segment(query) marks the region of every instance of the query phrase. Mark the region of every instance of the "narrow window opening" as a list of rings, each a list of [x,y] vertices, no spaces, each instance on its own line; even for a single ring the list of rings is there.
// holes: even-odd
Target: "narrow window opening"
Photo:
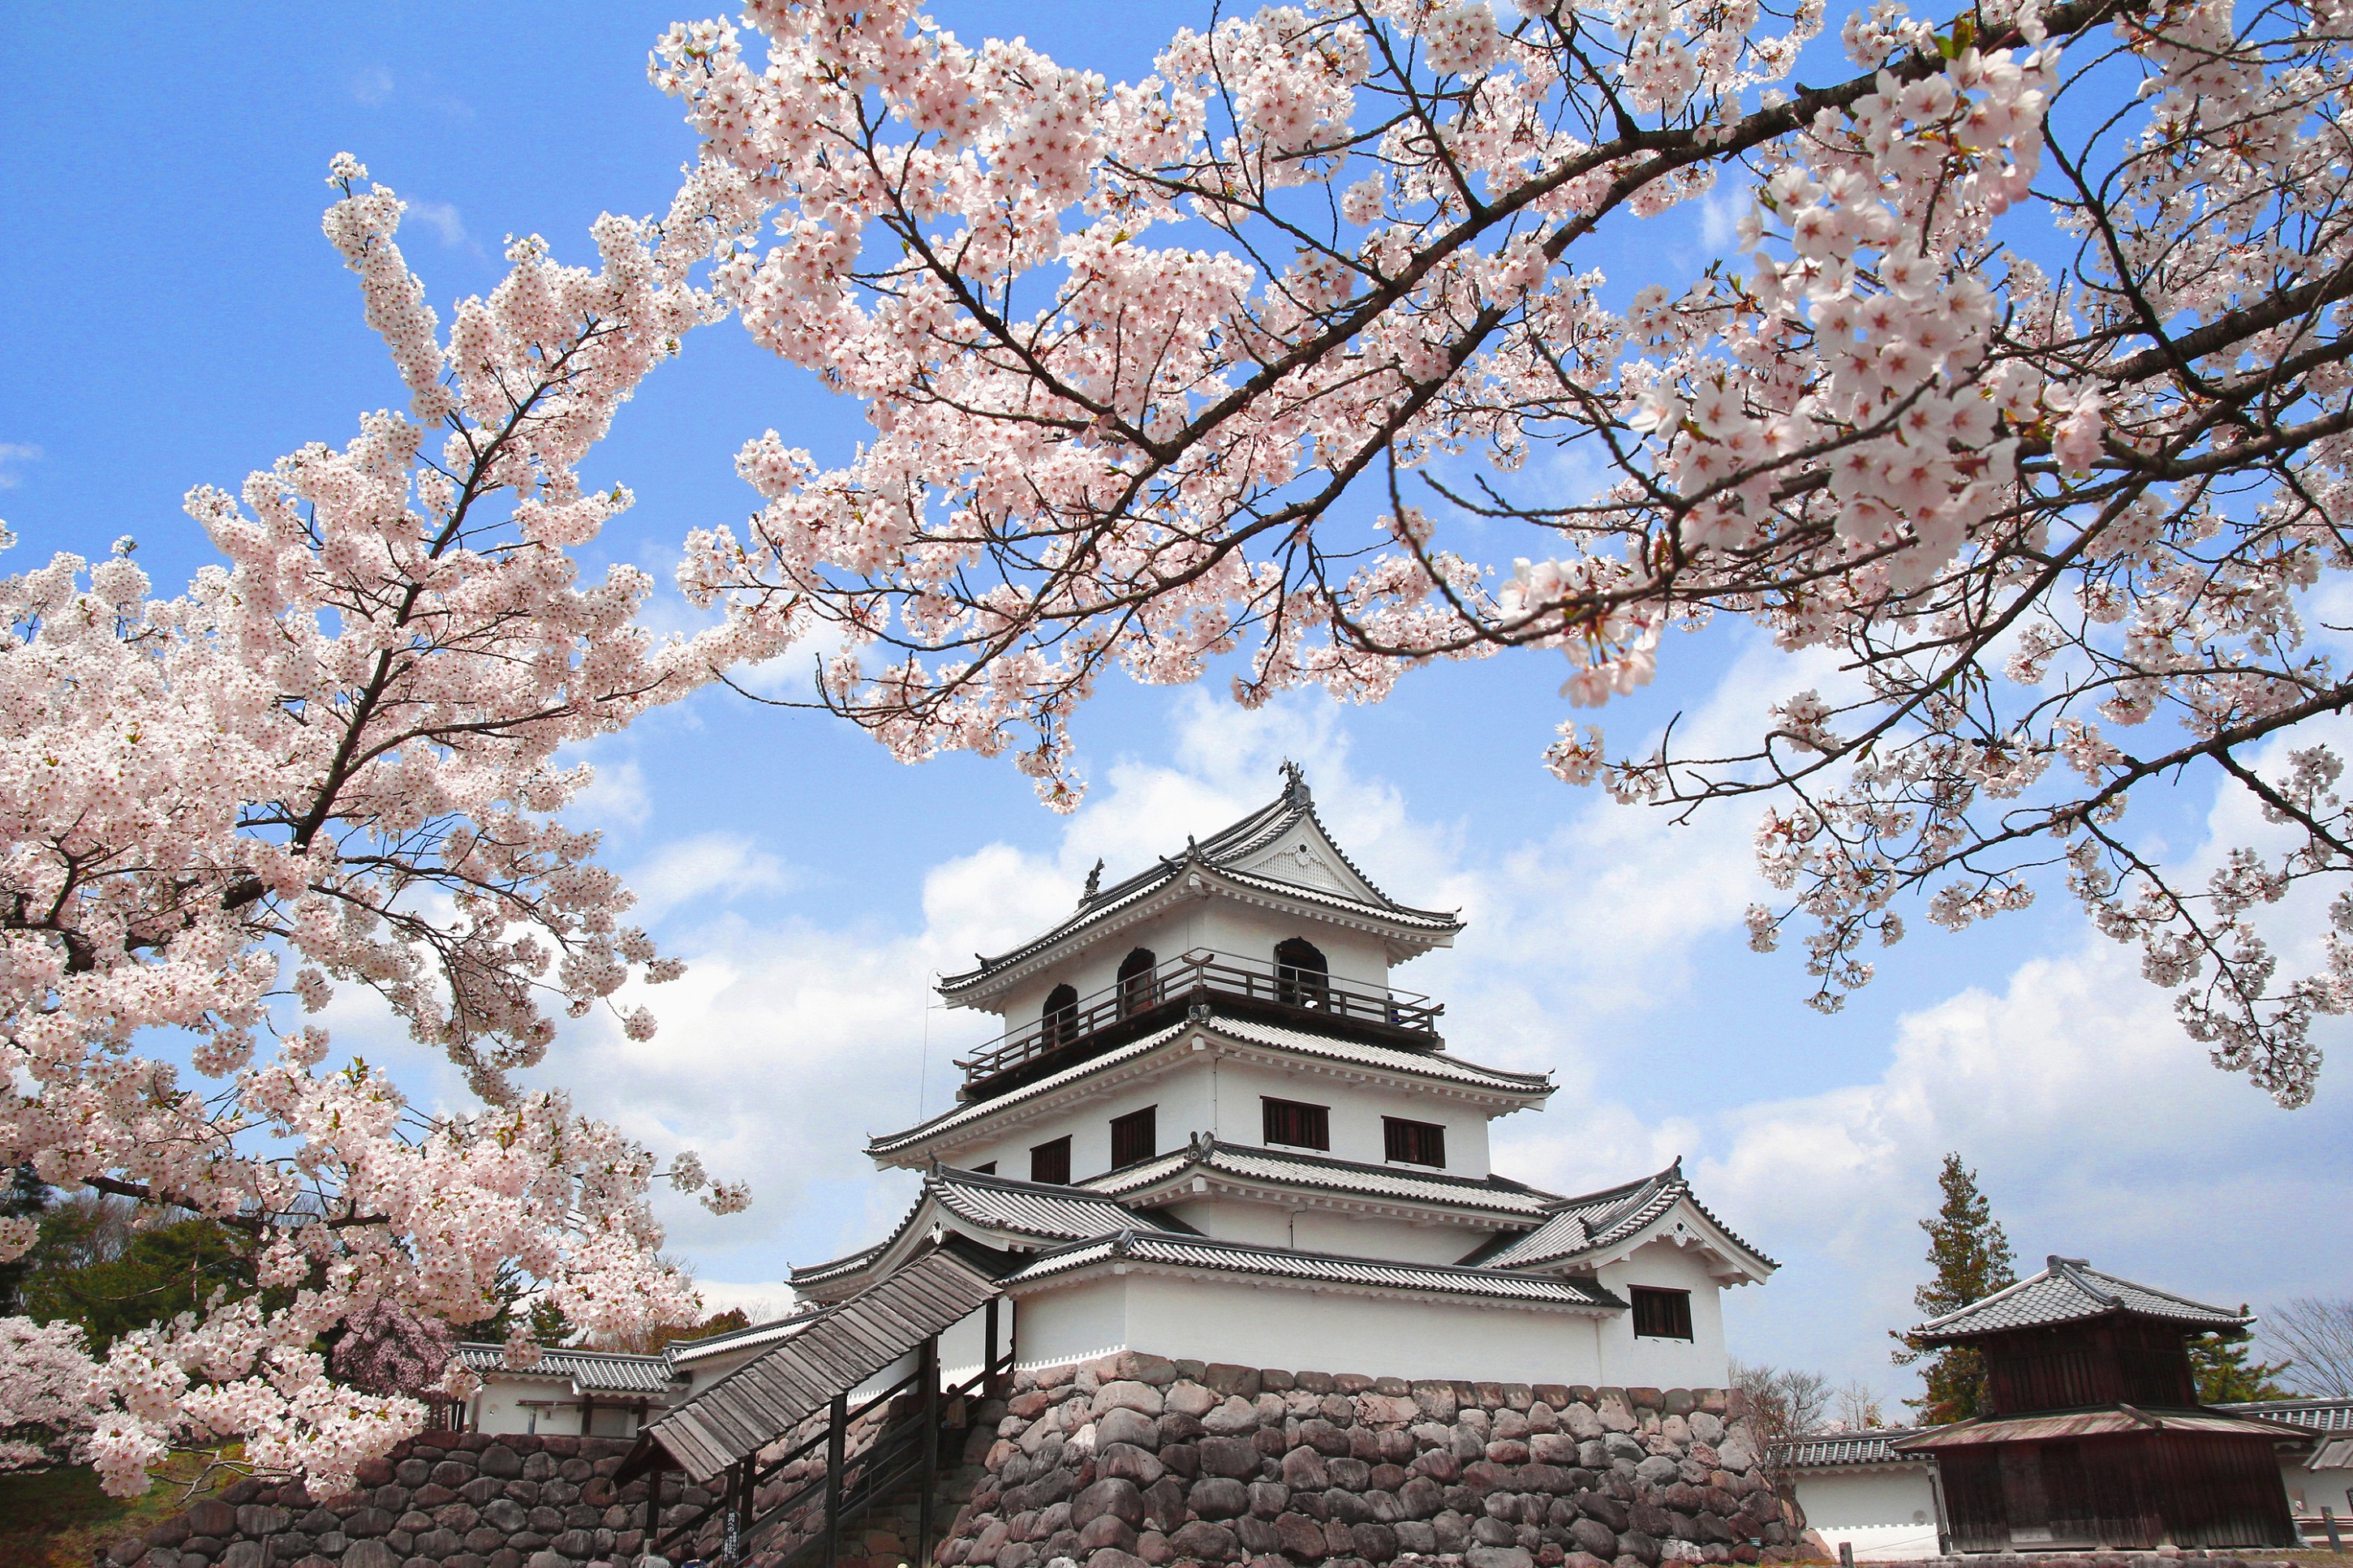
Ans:
[[[1030,1181],[1042,1184],[1068,1184],[1071,1177],[1071,1138],[1065,1136],[1034,1147],[1030,1150]]]
[[[1384,1117],[1385,1160],[1440,1168],[1445,1167],[1445,1128],[1441,1125],[1392,1117]]]
[[[1156,1152],[1155,1140],[1156,1106],[1148,1106],[1140,1110],[1114,1119],[1110,1123],[1113,1169],[1122,1168],[1152,1158]]]
[[[1329,1005],[1329,965],[1324,954],[1306,940],[1294,937],[1279,943],[1274,951],[1277,999],[1289,1005],[1320,1008]]]
[[[1156,959],[1152,950],[1138,947],[1132,951],[1121,963],[1117,973],[1120,994],[1120,1009],[1123,1016],[1133,1015],[1151,1006],[1158,1000],[1155,972]]]
[[[1630,1288],[1635,1335],[1643,1337],[1694,1340],[1689,1291],[1641,1287]]]
[[[1076,1037],[1078,1015],[1076,989],[1065,983],[1053,987],[1046,997],[1042,1012],[1041,1046],[1048,1050]]]
[[[1263,1141],[1267,1143],[1326,1151],[1330,1150],[1329,1107],[1263,1097]]]

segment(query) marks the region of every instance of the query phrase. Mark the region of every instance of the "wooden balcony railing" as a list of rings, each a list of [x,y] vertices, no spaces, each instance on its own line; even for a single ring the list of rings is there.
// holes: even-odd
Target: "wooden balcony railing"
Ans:
[[[956,1065],[965,1070],[967,1089],[1083,1041],[1105,1029],[1181,997],[1202,992],[1267,1003],[1331,1017],[1435,1037],[1442,1005],[1419,994],[1361,986],[1306,970],[1204,949],[1192,951],[1081,998],[1035,1022],[1018,1026]]]

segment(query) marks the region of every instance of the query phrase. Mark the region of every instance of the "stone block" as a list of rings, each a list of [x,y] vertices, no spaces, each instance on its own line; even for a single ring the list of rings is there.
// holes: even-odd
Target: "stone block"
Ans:
[[[1140,1526],[1146,1515],[1146,1506],[1143,1489],[1128,1479],[1108,1478],[1097,1480],[1075,1495],[1071,1503],[1070,1522],[1072,1527],[1082,1529],[1092,1521],[1106,1516],[1115,1517],[1131,1527]]]
[[[1175,1477],[1165,1477],[1159,1481],[1144,1489],[1145,1524],[1164,1531],[1171,1531],[1185,1521],[1186,1487]]]
[[[1334,1392],[1334,1380],[1331,1374],[1315,1371],[1299,1371],[1293,1375],[1297,1389],[1319,1395]]]
[[[182,1538],[184,1542],[192,1536],[224,1538],[237,1529],[236,1507],[218,1498],[202,1500],[186,1511],[184,1516],[188,1531]]]
[[[1229,1435],[1252,1431],[1260,1426],[1260,1415],[1253,1397],[1229,1395],[1199,1418],[1204,1430],[1210,1434]]]
[[[1356,1394],[1354,1401],[1356,1417],[1358,1422],[1378,1426],[1404,1426],[1417,1419],[1423,1412],[1419,1401],[1408,1395],[1372,1392]]]
[[[1223,1397],[1198,1383],[1189,1380],[1178,1380],[1168,1385],[1163,1393],[1164,1408],[1198,1418],[1220,1404]]]
[[[1188,1496],[1188,1508],[1203,1519],[1221,1521],[1233,1519],[1248,1512],[1250,1504],[1249,1489],[1241,1481],[1224,1476],[1206,1476],[1192,1485]]]
[[[1190,1442],[1203,1435],[1207,1431],[1201,1420],[1180,1413],[1164,1411],[1155,1424],[1160,1444],[1164,1447],[1172,1443]]]
[[[1240,1558],[1239,1542],[1231,1530],[1221,1524],[1198,1520],[1185,1525],[1168,1537],[1168,1544],[1178,1558],[1215,1563],[1231,1563]]]
[[[1299,1422],[1299,1441],[1327,1457],[1345,1457],[1351,1453],[1351,1445],[1347,1431],[1321,1416]]]
[[[1158,1449],[1164,1442],[1163,1433],[1155,1419],[1133,1408],[1114,1407],[1108,1410],[1095,1424],[1095,1440],[1098,1450],[1111,1444],[1125,1444],[1148,1450]]]
[[[1128,1523],[1109,1514],[1096,1518],[1078,1531],[1079,1546],[1092,1553],[1108,1552],[1131,1562],[1140,1561],[1128,1555],[1137,1542],[1137,1531]],[[1090,1562],[1103,1561],[1101,1556],[1091,1557]]]
[[[1514,1544],[1507,1546],[1489,1545],[1473,1546],[1465,1555],[1466,1568],[1535,1568],[1535,1557],[1525,1548]]]
[[[1633,1558],[1646,1568],[1654,1568],[1662,1558],[1658,1541],[1639,1530],[1620,1533],[1617,1541],[1618,1555]]]
[[[1153,1452],[1132,1444],[1116,1443],[1098,1447],[1094,1461],[1098,1475],[1132,1481],[1141,1489],[1157,1481],[1165,1472],[1162,1463]]]
[[[1258,1369],[1225,1363],[1208,1363],[1198,1380],[1219,1394],[1252,1399],[1262,1390]]]
[[[524,1460],[512,1448],[502,1443],[494,1443],[481,1450],[477,1458],[477,1468],[482,1475],[504,1480],[521,1478],[524,1472]]]
[[[1114,1408],[1134,1411],[1147,1416],[1158,1416],[1164,1406],[1164,1398],[1160,1389],[1139,1380],[1117,1379],[1100,1384],[1091,1402],[1091,1412],[1098,1418]]]
[[[1159,1456],[1166,1470],[1171,1477],[1188,1482],[1199,1474],[1199,1455],[1197,1447],[1190,1444],[1169,1444],[1163,1447]]]
[[[195,1532],[191,1529],[187,1515],[181,1515],[160,1522],[149,1528],[144,1534],[143,1539],[150,1547],[176,1547]]]
[[[1196,1446],[1202,1471],[1210,1476],[1246,1479],[1258,1475],[1261,1457],[1253,1441],[1245,1438],[1208,1436]]]
[[[1303,1563],[1320,1560],[1326,1553],[1327,1542],[1323,1523],[1294,1511],[1282,1514],[1274,1521],[1280,1549],[1288,1556]]]
[[[398,1559],[390,1548],[380,1540],[366,1539],[353,1542],[342,1555],[343,1568],[398,1568]]]

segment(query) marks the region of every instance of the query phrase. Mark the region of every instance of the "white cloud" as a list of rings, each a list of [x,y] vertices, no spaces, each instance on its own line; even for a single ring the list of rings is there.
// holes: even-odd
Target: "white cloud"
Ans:
[[[13,470],[13,465],[37,461],[43,455],[42,448],[37,445],[27,443],[0,442],[0,489],[15,489],[21,484],[23,476]]]
[[[459,211],[452,203],[427,199],[410,198],[406,202],[407,216],[424,223],[435,230],[445,247],[455,247],[464,244],[469,237]]]
[[[349,82],[349,89],[352,97],[360,103],[373,107],[386,101],[395,91],[395,80],[388,69],[380,65],[364,68],[353,74]]]

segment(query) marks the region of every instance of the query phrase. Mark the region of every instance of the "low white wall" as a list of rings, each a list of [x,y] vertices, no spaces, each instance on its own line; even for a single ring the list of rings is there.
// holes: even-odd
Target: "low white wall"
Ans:
[[[1892,1465],[1882,1468],[1821,1473],[1796,1470],[1791,1478],[1809,1528],[1820,1532],[1834,1552],[1841,1542],[1851,1542],[1857,1559],[1914,1559],[1936,1555],[1936,1508],[1932,1479],[1926,1465]]]
[[[1121,1349],[1250,1366],[1382,1375],[1576,1384],[1602,1383],[1593,1320],[1583,1316],[1481,1308],[1457,1302],[1323,1294],[1252,1284],[1130,1273],[1024,1294],[1017,1347],[1019,1363],[1034,1366],[1083,1360]]]
[[[491,1435],[582,1436],[583,1403],[567,1382],[505,1377],[491,1373],[470,1405],[470,1421],[477,1430]],[[638,1430],[635,1399],[614,1394],[594,1400],[592,1436],[631,1436]],[[657,1419],[666,1405],[658,1400],[649,1406],[647,1420]]]
[[[2293,1507],[2300,1514],[2317,1516],[2323,1507],[2330,1509],[2339,1520],[2348,1521],[2348,1533],[2353,1533],[2353,1468],[2338,1468],[2316,1470],[2307,1468],[2303,1456],[2283,1456],[2281,1463],[2284,1484]]]

